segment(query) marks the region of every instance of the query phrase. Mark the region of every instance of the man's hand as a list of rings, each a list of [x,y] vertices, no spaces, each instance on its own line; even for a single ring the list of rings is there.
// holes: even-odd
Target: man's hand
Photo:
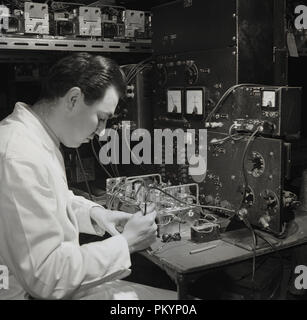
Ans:
[[[137,251],[143,250],[149,247],[156,241],[157,233],[157,226],[155,222],[156,214],[155,210],[144,216],[141,211],[134,214],[125,226],[122,234],[126,239],[129,247],[130,253]]]
[[[156,215],[156,211],[154,211],[155,206],[151,204],[146,207],[146,216],[140,211],[134,214],[130,214],[125,212],[108,210],[100,207],[93,207],[91,210],[91,218],[97,223],[99,227],[107,232],[112,236],[117,235],[122,231],[122,234],[127,241],[130,253],[137,251],[143,250],[147,248],[156,241],[157,231],[157,226],[155,222]]]
[[[122,231],[127,222],[132,216],[133,215],[125,212],[108,210],[101,207],[93,207],[90,214],[92,219],[96,222],[99,227],[107,232],[112,236],[117,235]]]

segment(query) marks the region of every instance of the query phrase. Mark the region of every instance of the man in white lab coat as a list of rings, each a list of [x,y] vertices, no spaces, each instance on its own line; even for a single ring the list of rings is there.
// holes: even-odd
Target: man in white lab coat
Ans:
[[[0,123],[0,263],[9,269],[9,288],[0,290],[0,299],[26,299],[30,297],[44,299],[174,299],[176,295],[172,292],[139,285],[120,280],[130,273],[130,253],[150,247],[156,236],[155,211],[144,216],[140,213],[133,215],[122,212],[109,211],[84,198],[75,196],[68,188],[62,155],[59,149],[60,143],[71,148],[76,148],[104,129],[107,120],[114,112],[124,88],[123,76],[119,68],[111,59],[80,53],[62,59],[51,69],[45,82],[41,99],[31,107],[18,102],[12,114]],[[79,246],[78,233],[102,234],[106,231],[114,236],[106,240]],[[116,227],[118,224],[124,225],[123,233],[118,233]]]

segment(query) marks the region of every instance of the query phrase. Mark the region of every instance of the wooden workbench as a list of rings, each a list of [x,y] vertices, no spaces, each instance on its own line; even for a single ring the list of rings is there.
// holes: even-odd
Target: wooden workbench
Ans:
[[[163,269],[177,284],[178,299],[186,299],[188,295],[187,292],[189,284],[194,282],[206,272],[214,268],[231,265],[238,262],[242,262],[253,257],[253,252],[252,247],[247,244],[252,242],[250,232],[246,229],[242,229],[223,234],[220,240],[213,241],[208,243],[202,243],[198,244],[191,242],[189,233],[187,231],[183,232],[182,240],[177,242],[171,242],[164,244],[159,240],[152,246],[153,252],[148,251],[144,253],[145,257]],[[287,238],[281,240],[277,240],[269,235],[264,234],[267,239],[272,243],[277,250],[281,250],[301,245],[307,242],[307,217],[306,213],[298,213],[289,230]],[[264,242],[259,242],[256,252],[257,256],[268,254],[274,251],[269,245]],[[201,248],[211,247],[215,246],[214,248],[195,254],[190,254],[190,251]]]

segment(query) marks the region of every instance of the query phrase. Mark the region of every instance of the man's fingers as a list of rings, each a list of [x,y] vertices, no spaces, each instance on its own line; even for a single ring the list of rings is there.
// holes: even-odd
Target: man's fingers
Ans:
[[[145,216],[149,217],[154,223],[157,213],[156,211],[153,211],[149,213]]]
[[[134,214],[132,215],[135,216],[143,216],[143,212],[141,211],[139,211]]]
[[[129,213],[122,211],[114,211],[116,210],[112,211],[110,209],[110,215],[116,216],[118,218],[125,219],[129,220],[132,216],[132,215],[133,214]]]
[[[154,232],[156,232],[158,228],[158,227],[155,223],[153,226]]]
[[[151,204],[147,204],[146,210],[147,214],[153,212],[154,211],[156,206],[155,207],[155,203],[149,203]]]
[[[110,224],[106,225],[106,230],[109,234],[113,236],[116,235],[120,234],[118,230],[117,230],[113,224]]]
[[[147,221],[146,220],[151,224],[152,224],[156,221],[155,220],[157,214],[156,211],[153,211],[149,213],[144,216],[144,214],[140,211],[136,212],[133,216],[136,218],[143,219],[143,221]]]
[[[133,215],[129,213],[123,212],[119,212],[121,213],[120,218],[121,220],[125,220],[128,221]]]

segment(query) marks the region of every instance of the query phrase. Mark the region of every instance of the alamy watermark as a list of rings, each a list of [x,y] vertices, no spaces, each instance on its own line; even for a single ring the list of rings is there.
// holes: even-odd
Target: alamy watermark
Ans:
[[[188,163],[190,176],[204,176],[207,170],[207,129],[201,129],[198,130],[190,129],[185,130],[181,129],[177,129],[173,131],[169,129],[155,129],[152,137],[150,132],[145,129],[137,129],[133,131],[130,130],[130,125],[126,124],[122,129],[121,136],[121,141],[118,131],[113,129],[106,129],[98,140],[106,142],[101,148],[99,154],[99,159],[103,165],[114,164],[154,164],[158,165],[167,164],[165,165],[173,164],[184,165]],[[131,149],[131,142],[135,145]]]
[[[306,290],[307,288],[307,266],[301,265],[300,265],[295,268],[294,273],[298,275],[295,280],[294,285],[297,290]]]
[[[8,288],[9,290],[9,271],[6,265],[0,265],[0,290],[3,289],[7,290]]]
[[[297,15],[294,22],[295,28],[298,30],[306,30],[307,28],[307,6],[303,5],[299,5],[295,7],[295,12],[293,12]]]

